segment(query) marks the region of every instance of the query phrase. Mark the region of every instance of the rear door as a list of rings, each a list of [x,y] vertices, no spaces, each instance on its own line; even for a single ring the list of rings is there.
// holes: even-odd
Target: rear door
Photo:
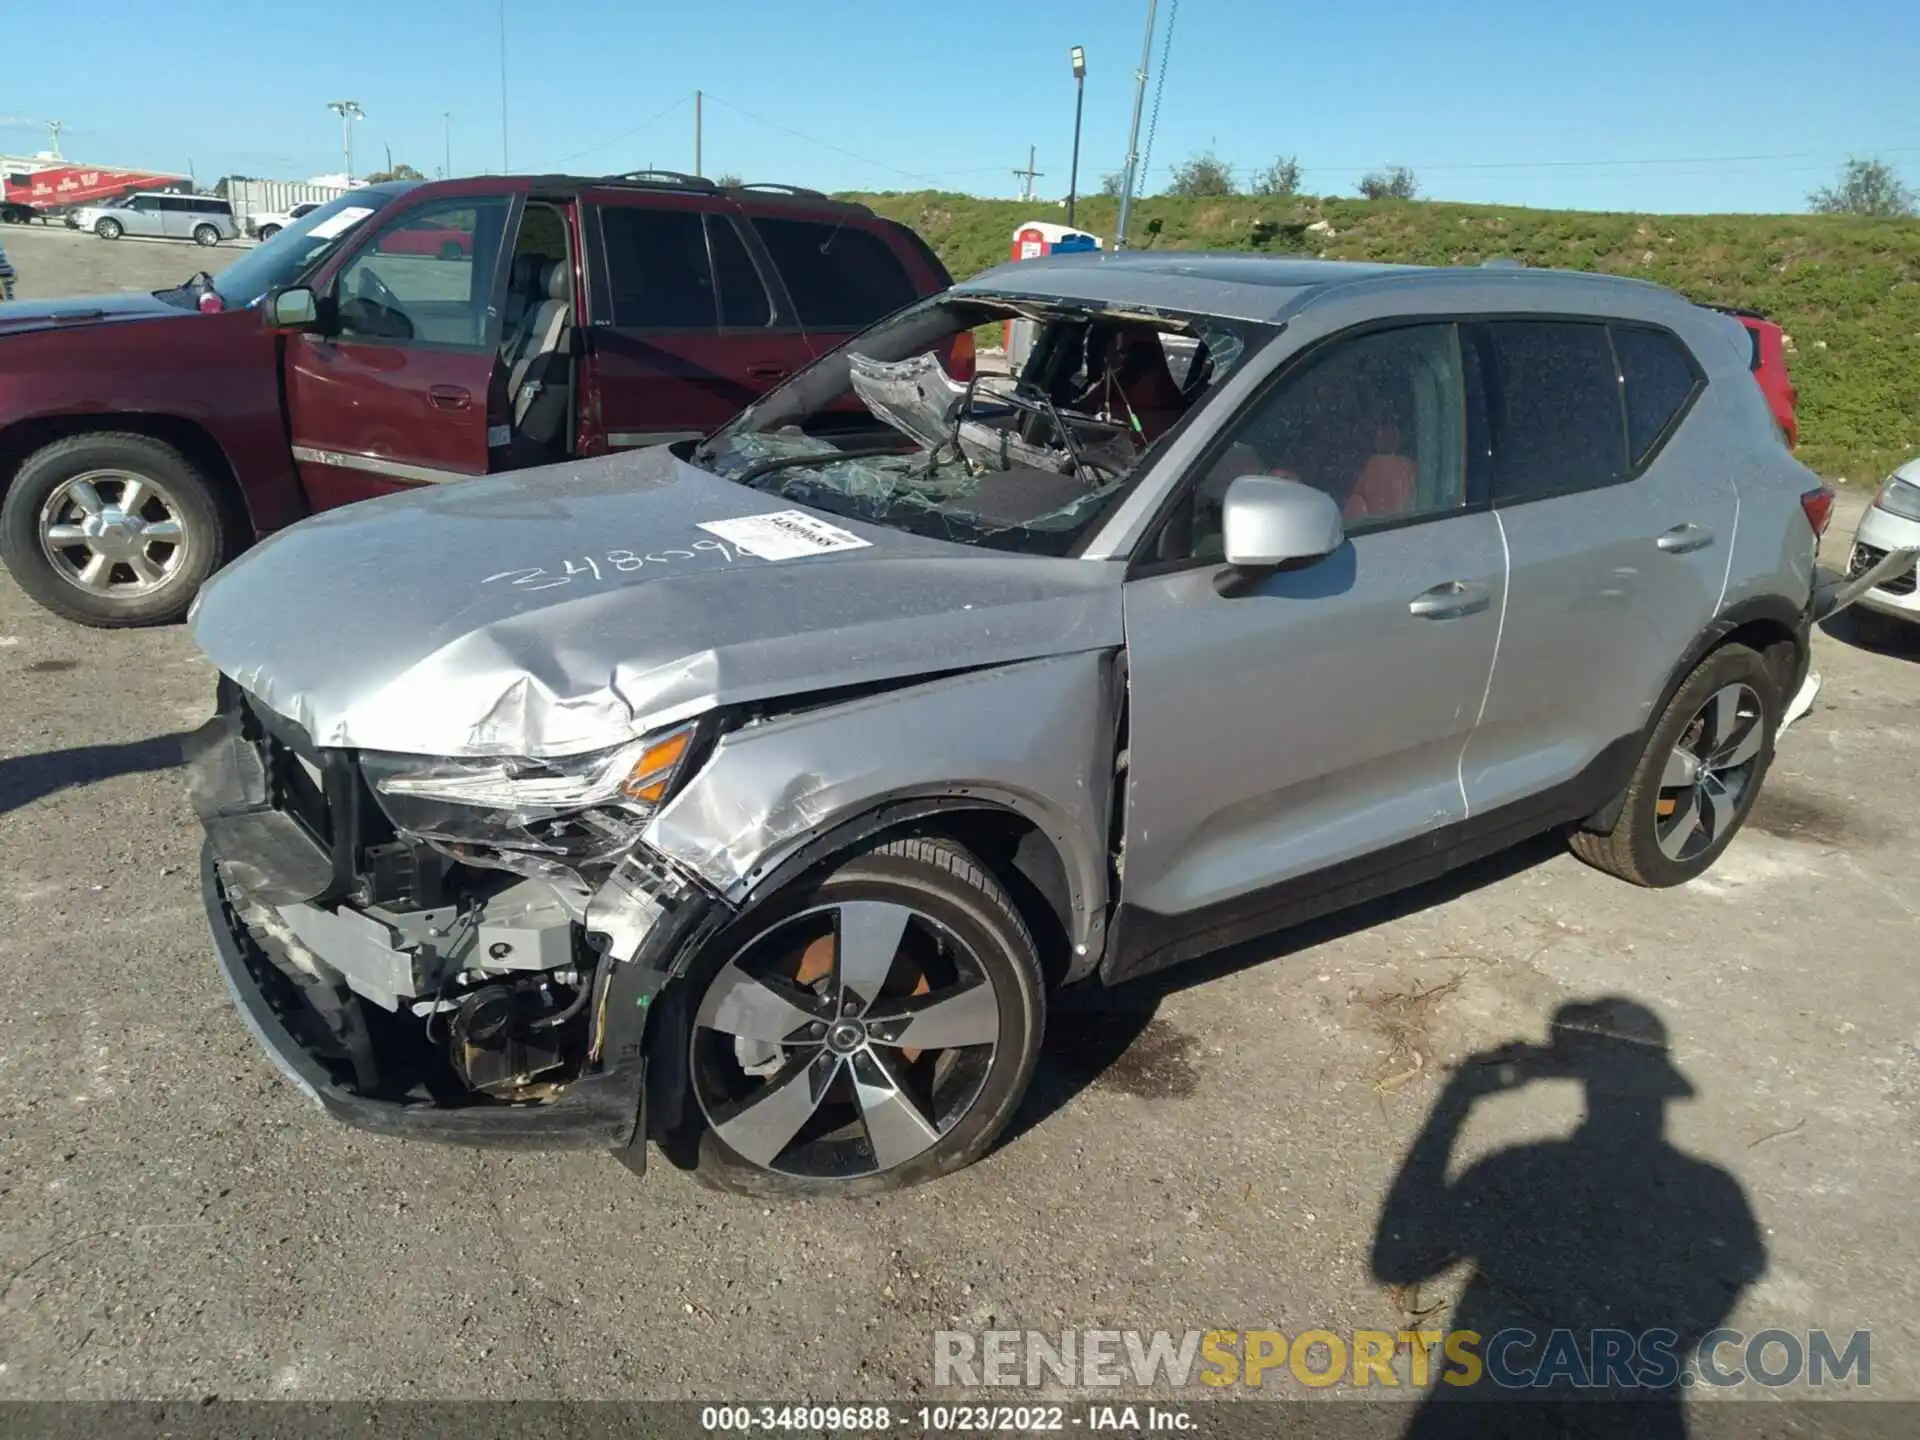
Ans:
[[[157,197],[153,203],[158,213],[159,227],[158,232],[169,238],[186,238],[190,236],[195,221],[198,217],[194,212],[194,204],[191,197],[171,194]]]
[[[325,331],[288,335],[284,363],[292,449],[313,506],[324,508],[423,483],[438,483],[488,472],[490,412],[504,412],[499,347],[505,244],[515,218],[510,196],[433,199],[398,214],[363,239],[323,280]],[[468,251],[450,258],[441,256],[438,245],[449,229],[472,236]]]
[[[827,353],[876,321],[940,287],[915,280],[898,252],[874,230],[841,218],[779,213],[753,213],[749,222],[782,281],[815,356]]]
[[[1494,505],[1511,562],[1498,665],[1482,715],[1463,756],[1462,775],[1470,808],[1475,814],[1562,787],[1596,784],[1617,772],[1678,661],[1720,608],[1737,515],[1737,495],[1725,462],[1685,421],[1705,383],[1684,344],[1663,329],[1572,319],[1494,321],[1475,329],[1489,396]]]
[[[590,275],[589,319],[582,338],[580,440],[584,452],[661,444],[707,434],[812,358],[804,336],[783,308],[743,240],[732,205],[711,196],[610,189],[589,193],[582,215]]]

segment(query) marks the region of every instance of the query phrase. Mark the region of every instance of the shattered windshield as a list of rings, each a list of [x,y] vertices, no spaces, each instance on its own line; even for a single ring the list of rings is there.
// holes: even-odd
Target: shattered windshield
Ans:
[[[741,483],[808,507],[959,543],[1063,556],[1125,489],[1145,454],[1272,333],[1269,326],[1208,316],[1089,307],[1082,302],[992,302],[943,297],[905,311],[855,339],[752,407],[695,451],[694,462]],[[976,359],[972,334],[985,325],[1010,332],[1012,364],[988,354]]]

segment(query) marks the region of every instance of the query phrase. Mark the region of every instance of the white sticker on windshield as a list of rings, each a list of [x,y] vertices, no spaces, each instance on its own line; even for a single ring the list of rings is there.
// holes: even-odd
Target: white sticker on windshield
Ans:
[[[871,542],[798,509],[699,523],[698,527],[735,546],[739,551],[773,562],[819,554],[870,547]]]
[[[350,206],[336,213],[314,226],[307,232],[310,237],[325,239],[335,238],[374,212],[372,207]]]

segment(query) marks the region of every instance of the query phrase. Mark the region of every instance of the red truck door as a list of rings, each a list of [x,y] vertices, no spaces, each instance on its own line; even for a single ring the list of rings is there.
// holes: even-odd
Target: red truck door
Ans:
[[[638,188],[593,190],[584,197],[583,234],[589,258],[590,303],[581,356],[581,449],[588,453],[657,444],[706,434],[813,358],[795,318],[783,313],[738,230],[733,205],[715,196],[669,194]]]
[[[491,416],[504,408],[499,354],[503,253],[512,207],[510,196],[498,195],[431,200],[402,213],[368,236],[322,280],[324,330],[289,334],[284,368],[292,450],[311,502],[319,510],[410,486],[484,475],[489,469]],[[471,237],[465,246],[448,244],[449,234]]]

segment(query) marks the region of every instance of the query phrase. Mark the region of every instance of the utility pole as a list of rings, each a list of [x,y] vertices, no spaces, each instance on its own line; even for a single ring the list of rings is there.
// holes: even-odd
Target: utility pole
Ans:
[[[444,140],[444,160],[442,178],[451,178],[450,117],[450,112],[443,112]]]
[[[393,172],[393,164],[391,156],[391,148],[390,144],[385,144],[384,147],[386,159],[386,170],[388,175],[391,176]]]
[[[1070,59],[1076,82],[1076,104],[1069,188],[1067,199],[1067,222],[1070,228],[1076,223],[1077,177],[1084,96],[1084,82],[1086,71],[1084,48],[1076,45],[1071,48]]]
[[[364,110],[356,100],[338,100],[328,104],[327,108],[341,118],[342,128],[343,162],[346,181],[351,186],[353,178],[352,140],[352,124],[355,119],[364,118]]]
[[[1136,72],[1136,90],[1114,248],[1116,252],[1124,249],[1132,196],[1135,188],[1139,132],[1151,58],[1151,50],[1155,27],[1157,0],[1148,0],[1146,28],[1140,65]]]
[[[1022,197],[1023,201],[1031,202],[1034,197],[1033,180],[1045,174],[1035,169],[1036,147],[1030,144],[1028,165],[1023,169],[1015,168],[1012,172],[1017,178],[1023,178],[1023,188]]]
[[[703,175],[702,139],[702,124],[703,96],[701,90],[695,90],[694,122],[694,173],[696,177]]]

